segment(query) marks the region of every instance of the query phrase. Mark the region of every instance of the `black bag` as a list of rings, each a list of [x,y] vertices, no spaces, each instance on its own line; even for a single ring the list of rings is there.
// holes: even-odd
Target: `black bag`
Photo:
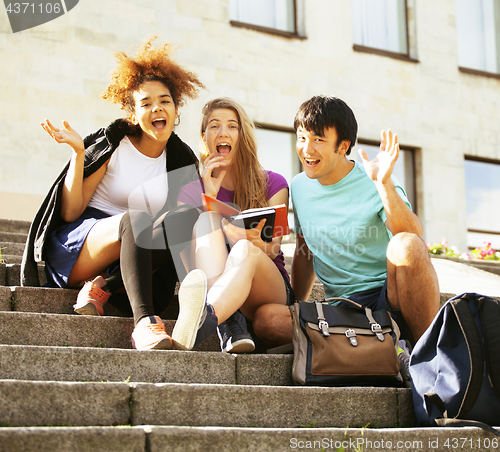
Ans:
[[[299,301],[289,308],[292,314],[294,357],[292,371],[292,378],[297,385],[335,386],[385,386],[402,387],[397,351],[399,336],[399,328],[386,310],[372,311],[350,300],[342,298],[333,298],[324,301],[343,300],[348,302],[353,306],[333,306],[327,303]]]
[[[416,417],[419,425],[458,426],[478,426],[498,434],[488,425],[500,425],[500,303],[495,299],[473,293],[466,293],[448,300],[442,307],[429,327],[416,344],[410,359],[410,370],[413,386],[412,392]]]

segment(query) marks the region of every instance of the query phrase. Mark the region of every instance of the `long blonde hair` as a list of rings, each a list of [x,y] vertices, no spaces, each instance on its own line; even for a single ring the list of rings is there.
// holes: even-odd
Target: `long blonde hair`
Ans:
[[[231,163],[231,169],[235,188],[232,202],[238,205],[241,210],[252,208],[264,207],[268,205],[267,188],[268,176],[258,160],[257,153],[257,145],[255,135],[255,126],[254,124],[240,105],[230,98],[216,98],[205,105],[202,111],[203,115],[201,127],[201,136],[205,133],[211,113],[217,109],[229,109],[235,112],[239,123],[239,136],[237,146],[232,152],[235,153]],[[208,156],[209,150],[205,145],[200,151],[200,156],[202,163]]]

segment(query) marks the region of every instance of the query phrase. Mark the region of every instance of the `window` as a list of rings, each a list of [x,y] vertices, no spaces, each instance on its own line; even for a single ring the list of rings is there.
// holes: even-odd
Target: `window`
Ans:
[[[256,135],[258,143],[258,152],[259,160],[264,168],[278,173],[284,176],[289,185],[294,176],[300,172],[300,161],[296,152],[296,136],[293,130],[282,130],[266,128],[261,126],[256,129]]]
[[[278,173],[285,177],[290,187],[292,178],[301,171],[300,166],[300,161],[296,152],[296,135],[293,129],[279,129],[263,128],[267,126],[257,126],[256,133],[258,144],[258,152],[259,160],[264,168]],[[292,207],[290,200],[288,220],[292,231],[294,227],[294,218],[291,212]]]
[[[467,241],[468,247],[472,249],[478,246],[483,246],[484,242],[491,242],[494,248],[500,249],[500,209],[498,209],[498,200],[500,196],[500,162],[487,161],[467,158],[466,156],[465,165],[466,201]]]
[[[458,63],[461,68],[465,68],[497,74],[500,73],[500,0],[456,0],[456,19],[458,54]]]
[[[404,189],[413,211],[416,213],[417,209],[415,186],[415,174],[414,153],[413,149],[407,148],[400,145],[400,154],[395,166],[393,173]],[[363,143],[363,140],[358,140],[358,144],[351,150],[350,158],[362,163],[358,153],[358,149],[362,149],[366,151],[369,159],[373,159],[380,150],[379,145],[371,141]]]
[[[355,46],[377,49],[388,52],[409,55],[408,46],[407,5],[405,0],[352,0],[353,41]]]
[[[271,30],[284,32],[288,34],[296,34],[296,9],[295,0],[230,0],[230,16],[232,25],[252,25],[257,28],[267,31]]]

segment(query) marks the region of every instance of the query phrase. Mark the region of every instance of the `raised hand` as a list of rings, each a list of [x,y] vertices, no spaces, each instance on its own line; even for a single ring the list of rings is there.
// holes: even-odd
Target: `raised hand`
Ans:
[[[75,153],[85,152],[84,144],[83,140],[79,134],[73,129],[71,127],[67,121],[63,121],[63,128],[61,129],[55,128],[47,118],[44,122],[39,123],[45,131],[58,143],[64,143],[70,145]]]
[[[399,156],[399,147],[397,135],[389,129],[387,131],[383,130],[381,133],[381,139],[380,150],[374,159],[369,160],[365,151],[360,148],[358,152],[362,160],[367,175],[375,182],[381,183],[383,184],[390,180],[396,162]]]
[[[206,194],[211,196],[216,197],[220,189],[223,180],[226,174],[226,170],[222,168],[226,167],[226,162],[223,161],[224,157],[220,157],[210,154],[205,160],[203,164],[204,168],[202,175],[202,178],[204,186],[204,190]],[[220,169],[218,176],[214,178],[213,173],[215,169]]]

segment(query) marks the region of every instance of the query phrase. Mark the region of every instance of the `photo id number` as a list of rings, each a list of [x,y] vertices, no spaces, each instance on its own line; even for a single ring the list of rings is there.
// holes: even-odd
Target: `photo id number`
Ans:
[[[63,8],[61,2],[54,2],[52,3],[48,2],[46,3],[11,3],[7,4],[6,9],[9,14],[51,14],[53,13],[58,14],[62,12]]]

